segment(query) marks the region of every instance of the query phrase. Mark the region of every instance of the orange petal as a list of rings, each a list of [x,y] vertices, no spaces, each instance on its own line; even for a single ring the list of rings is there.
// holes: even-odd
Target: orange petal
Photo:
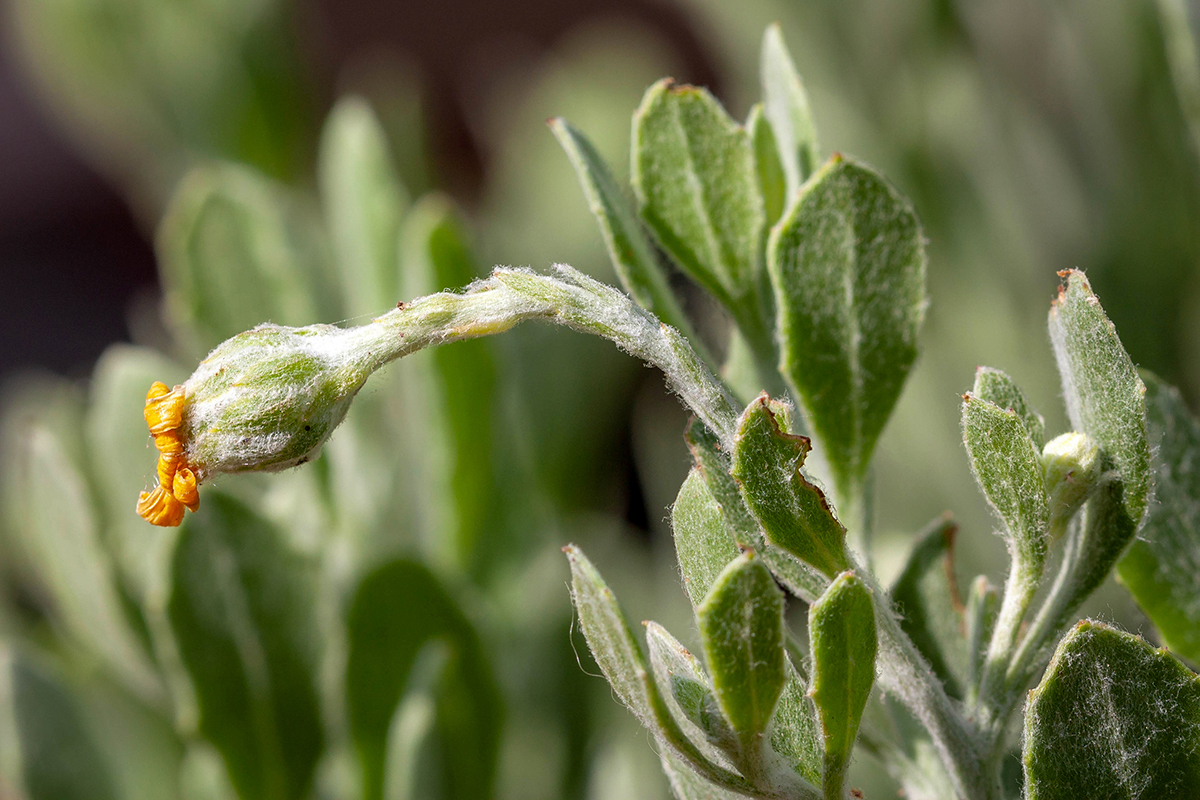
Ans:
[[[169,390],[160,382],[155,382],[147,394],[144,415],[151,434],[158,435],[179,428],[182,423],[182,410],[184,402],[184,394],[181,385]]]
[[[160,484],[150,493],[144,492],[140,493],[137,505],[137,514],[152,524],[159,526],[170,527],[178,526],[182,521],[184,513],[184,506]]]
[[[175,458],[164,455],[160,455],[157,466],[157,476],[160,485],[166,487],[172,487],[174,479],[178,469],[178,463]]]
[[[155,446],[162,455],[170,458],[175,459],[182,453],[183,447],[183,443],[177,431],[172,430],[154,436]]]
[[[192,470],[186,467],[180,467],[173,477],[172,492],[176,499],[195,513],[199,506],[199,498],[196,478]]]

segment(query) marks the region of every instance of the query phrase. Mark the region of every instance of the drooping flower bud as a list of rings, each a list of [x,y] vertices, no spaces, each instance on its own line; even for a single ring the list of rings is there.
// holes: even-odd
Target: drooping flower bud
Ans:
[[[560,264],[553,277],[499,267],[489,279],[474,283],[459,294],[443,292],[404,303],[366,325],[345,329],[323,324],[294,329],[266,323],[229,339],[213,350],[185,383],[170,389],[156,382],[147,397],[145,416],[159,453],[158,487],[140,495],[136,511],[149,522],[164,526],[180,525],[186,508],[198,508],[198,485],[222,473],[283,470],[312,460],[346,414],[352,400],[372,372],[391,361],[427,347],[503,332],[524,319],[541,318],[611,339],[631,353],[663,369],[673,387],[712,429],[731,435],[736,415],[731,399],[684,339],[619,292]]]
[[[1050,506],[1050,529],[1052,537],[1056,538],[1061,535],[1070,519],[1083,505],[1097,486],[1102,467],[1099,447],[1092,438],[1082,432],[1070,432],[1057,437],[1046,444],[1042,452],[1043,473]]]

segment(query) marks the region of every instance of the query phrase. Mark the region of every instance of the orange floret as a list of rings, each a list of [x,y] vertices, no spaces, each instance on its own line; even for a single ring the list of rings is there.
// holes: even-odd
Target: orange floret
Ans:
[[[155,382],[147,393],[144,415],[159,454],[157,469],[158,484],[153,491],[140,493],[136,509],[138,514],[152,524],[159,526],[178,526],[183,520],[185,507],[195,512],[199,505],[198,482],[194,472],[187,463],[180,431],[185,396],[183,386],[177,386],[171,389],[161,382]]]

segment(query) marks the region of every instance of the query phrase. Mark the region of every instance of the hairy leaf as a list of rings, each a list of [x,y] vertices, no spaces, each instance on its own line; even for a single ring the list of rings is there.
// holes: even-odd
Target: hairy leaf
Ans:
[[[783,595],[776,586],[769,570],[753,552],[746,552],[726,567],[697,611],[697,618],[717,698],[740,741],[743,760],[757,759],[760,734],[766,729],[786,679],[784,663]]]
[[[1200,796],[1200,679],[1167,653],[1153,648],[1141,639],[1098,622],[1082,621],[1062,640],[1040,685],[1031,693],[1025,716],[1024,761],[1027,800],[1076,800],[1080,798],[1127,798],[1131,800],[1185,799]]]
[[[806,479],[800,469],[811,446],[808,438],[785,433],[770,408],[765,394],[749,405],[739,420],[732,462],[732,475],[738,481],[745,503],[761,525],[769,541],[831,577],[848,566],[844,542],[845,530],[835,517],[822,491]]]
[[[710,680],[699,661],[658,623],[647,622],[646,630],[651,668],[659,689],[676,718],[682,720],[681,726],[692,740],[699,743],[701,751],[718,762],[724,757],[721,753],[737,755],[738,741],[723,713],[713,691]]]
[[[737,307],[754,288],[757,279],[765,216],[750,137],[706,90],[689,86],[675,86],[668,78],[649,88],[634,118],[633,185],[641,205],[642,215],[665,249],[690,276],[730,307]]]
[[[436,675],[428,676],[429,693],[433,698],[435,735],[443,742],[441,782],[447,798],[465,799],[490,796],[499,746],[503,703],[489,662],[473,626],[439,580],[423,564],[408,560],[395,560],[376,567],[360,581],[347,614],[348,654],[346,668],[346,704],[349,726],[363,773],[364,795],[369,800],[383,797],[389,728],[402,698],[411,687],[414,666],[423,650],[433,642],[443,647],[443,657],[437,661]]]
[[[572,599],[589,648],[616,695],[661,742],[674,749],[675,753],[706,778],[722,786],[746,791],[750,788],[744,779],[708,759],[685,734],[671,713],[647,668],[644,657],[614,596],[596,569],[576,546],[564,547],[572,572]]]
[[[361,97],[342,98],[330,113],[321,136],[317,171],[322,204],[335,253],[345,305],[345,316],[379,314],[399,300],[396,269],[398,236],[402,217],[409,203],[408,195],[395,170],[384,131],[368,103]]]
[[[805,189],[772,231],[766,258],[775,294],[781,352],[781,370],[802,403],[810,423],[826,453],[840,497],[851,497],[864,479],[875,446],[917,354],[917,335],[924,317],[926,260],[921,229],[910,203],[873,170],[852,160],[835,157],[805,184]]]
[[[603,159],[586,136],[559,117],[548,123],[574,167],[590,209],[597,220],[615,270],[624,288],[637,302],[664,322],[678,329],[694,342],[696,337],[689,335],[690,326],[669,284],[668,278],[642,226]]]
[[[1147,508],[1150,486],[1150,456],[1146,428],[1146,388],[1083,273],[1072,269],[1065,274],[1066,283],[1052,307],[1049,319],[1050,334],[1063,384],[1064,395],[1072,426],[1095,439],[1118,472],[1124,485],[1122,503],[1134,529],[1140,524]]]
[[[962,606],[954,580],[954,544],[957,526],[947,515],[933,522],[918,534],[903,570],[890,589],[889,594],[901,618],[901,627],[908,635],[952,696],[962,698],[966,669],[966,655],[963,628]]]
[[[980,575],[973,582],[968,595],[965,614],[965,647],[967,667],[968,701],[973,703],[982,678],[986,653],[998,615],[999,599],[995,590],[990,584],[986,576]]]
[[[16,472],[11,475],[20,505],[21,518],[17,528],[19,550],[35,584],[44,592],[52,610],[51,619],[71,641],[80,643],[105,660],[132,690],[144,697],[161,697],[162,687],[126,613],[115,570],[105,549],[85,473],[71,456],[68,444],[39,419],[24,430],[16,457]]]
[[[1178,391],[1153,375],[1145,374],[1148,430],[1154,469],[1154,499],[1141,534],[1118,564],[1119,577],[1154,623],[1168,647],[1200,664],[1200,420],[1191,414]]]
[[[993,403],[1003,409],[1011,409],[1020,417],[1038,449],[1044,447],[1046,441],[1044,420],[1040,414],[1034,410],[1022,390],[1007,374],[1000,370],[982,366],[977,368],[972,393],[979,398]]]
[[[180,656],[194,686],[199,713],[199,730],[223,756],[231,781],[244,800],[299,798],[306,796],[325,740],[316,687],[317,670],[316,633],[311,566],[285,548],[282,533],[239,502],[215,491],[207,494],[201,512],[188,518],[173,555],[171,593],[167,608]]]
[[[820,716],[824,740],[824,785],[826,798],[840,798],[847,769],[864,709],[874,682],[877,645],[874,608],[871,593],[864,582],[852,572],[843,572],[809,609],[809,629],[813,663],[813,680],[810,692]]]
[[[1016,411],[1001,407],[968,393],[963,396],[962,413],[964,441],[977,482],[993,509],[1005,524],[1012,553],[1019,567],[1035,579],[1043,572],[1048,544],[1047,539],[1050,513],[1040,454],[1023,421]]]
[[[817,718],[815,705],[807,693],[806,682],[789,658],[786,666],[787,678],[775,711],[767,737],[771,749],[782,758],[785,766],[814,786],[820,786],[822,782],[823,760],[823,741]]]
[[[795,197],[804,181],[815,171],[820,161],[815,124],[812,117],[806,92],[784,42],[780,26],[776,23],[767,27],[762,44],[760,69],[764,98],[764,112],[774,131],[778,143],[780,159],[786,176],[788,197]]]
[[[685,588],[694,607],[699,605],[708,593],[713,583],[726,565],[738,556],[739,550],[722,514],[722,508],[712,494],[698,468],[693,468],[685,480],[671,510],[671,520],[677,556]]]
[[[809,601],[813,600],[823,592],[828,580],[815,569],[788,552],[768,541],[762,527],[747,508],[738,485],[731,473],[730,457],[721,450],[716,436],[704,425],[694,421],[687,429],[686,438],[695,463],[718,506],[727,527],[739,547],[753,549],[758,552],[776,578],[794,594]]]
[[[158,231],[156,248],[166,291],[166,302],[170,319],[185,341],[199,352],[205,352],[221,342],[268,319],[285,325],[307,325],[316,321],[337,319],[340,315],[329,288],[317,227],[285,188],[242,166],[222,165],[197,168],[182,181],[170,203]]]

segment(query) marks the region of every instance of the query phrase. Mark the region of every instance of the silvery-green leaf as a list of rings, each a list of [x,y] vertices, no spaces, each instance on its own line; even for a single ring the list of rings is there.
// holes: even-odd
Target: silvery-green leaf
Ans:
[[[745,124],[754,152],[759,190],[763,198],[766,221],[766,225],[769,229],[782,215],[788,195],[788,179],[781,158],[776,137],[771,124],[764,112],[762,103],[753,106]]]
[[[730,472],[731,466],[729,456],[721,451],[717,437],[704,425],[695,420],[687,429],[686,438],[695,463],[719,508],[726,525],[739,547],[753,549],[758,552],[773,574],[795,595],[811,601],[823,592],[828,580],[816,570],[793,555],[769,542],[761,526],[748,509],[736,481]]]
[[[299,325],[340,318],[338,306],[332,302],[318,227],[289,191],[247,168],[228,164],[195,168],[179,185],[158,228],[157,248],[170,320],[188,344],[203,353],[221,342],[268,319],[280,324]]]
[[[910,203],[878,174],[866,166],[837,155],[809,180],[772,232],[767,249],[767,262],[775,295],[781,353],[781,371],[795,391],[829,463],[839,497],[854,497],[864,479],[875,446],[917,354],[917,335],[924,317],[926,260],[921,228]]]
[[[767,739],[771,749],[777,756],[780,768],[795,773],[814,786],[822,785],[823,757],[823,743],[814,703],[807,693],[806,682],[789,657],[786,666],[787,678],[768,731]]]
[[[155,454],[143,414],[146,392],[156,380],[171,386],[183,383],[187,376],[183,367],[150,349],[118,344],[107,349],[97,364],[92,378],[90,400],[85,421],[89,455],[114,555],[123,576],[135,596],[142,598],[153,583],[160,590],[166,577],[162,565],[171,540],[136,514],[135,505],[139,492],[153,486]]]
[[[1020,415],[1012,409],[1006,409],[968,393],[963,396],[962,415],[964,441],[975,477],[990,505],[1006,526],[1013,556],[1018,564],[1034,581],[1043,571],[1048,545],[1047,540],[1050,514],[1040,454]]]
[[[1003,409],[1012,409],[1021,418],[1039,451],[1046,444],[1044,419],[1032,406],[1021,389],[1007,374],[1000,370],[982,366],[977,368],[972,392],[975,396],[993,403]]]
[[[564,547],[572,572],[572,600],[590,650],[615,694],[652,733],[704,777],[724,787],[748,791],[750,787],[745,779],[708,759],[686,735],[671,713],[646,665],[645,659],[614,596],[596,569],[576,546]]]
[[[739,741],[723,713],[713,691],[710,680],[699,661],[657,622],[647,622],[646,633],[651,669],[660,692],[683,729],[708,757],[719,763],[728,757],[724,754],[737,755]]]
[[[1134,800],[1200,797],[1200,679],[1165,651],[1155,649],[1141,639],[1098,622],[1082,621],[1062,640],[1040,685],[1032,692],[1025,712],[1024,745],[1025,791],[1026,800],[1077,800],[1081,798],[1127,798]]]
[[[852,572],[844,572],[834,580],[826,591],[809,609],[809,627],[813,664],[812,696],[820,716],[824,740],[824,787],[827,800],[842,797],[845,776],[864,710],[874,682],[877,645],[873,599],[867,585]]]
[[[760,737],[767,727],[786,679],[784,650],[783,595],[776,586],[769,570],[753,552],[747,552],[730,563],[718,577],[707,597],[697,609],[697,619],[716,696],[740,743],[742,764],[753,765],[760,757]]]
[[[978,690],[982,676],[986,653],[993,631],[998,613],[999,601],[996,590],[991,586],[986,576],[980,575],[973,582],[969,591],[964,615],[965,633],[965,647],[967,666],[967,701],[973,704],[977,698],[974,693]]]
[[[347,97],[340,100],[330,113],[322,133],[317,169],[322,203],[336,258],[345,305],[345,315],[379,314],[399,301],[396,269],[398,236],[403,215],[409,203],[408,194],[396,174],[385,133],[369,104],[361,97]]]
[[[679,330],[695,343],[697,339],[690,332],[690,326],[669,284],[668,277],[659,262],[658,257],[641,224],[603,159],[586,136],[559,117],[548,123],[573,165],[590,208],[598,223],[615,270],[625,290],[641,305],[663,321]]]
[[[739,550],[722,514],[722,507],[714,497],[698,468],[693,468],[685,480],[671,509],[671,520],[676,552],[685,588],[694,607],[701,603],[719,574],[727,564],[738,556]]]
[[[488,658],[473,626],[443,585],[426,566],[411,560],[393,560],[376,567],[361,580],[354,594],[347,616],[346,708],[350,732],[361,767],[365,799],[382,800],[389,731],[402,698],[414,686],[428,686],[435,704],[434,723],[440,736],[457,743],[442,753],[440,781],[446,797],[458,800],[489,796],[493,785],[502,716],[501,698]],[[437,674],[413,673],[423,651],[431,642],[445,647],[442,657],[427,667]]]
[[[690,86],[675,86],[668,78],[649,88],[634,118],[633,185],[641,205],[643,217],[664,248],[690,276],[716,296],[736,314],[756,289],[765,216],[750,137],[706,90]]]
[[[1179,392],[1153,375],[1143,373],[1147,389],[1147,421],[1154,473],[1154,498],[1141,533],[1118,564],[1118,575],[1160,632],[1167,647],[1200,664],[1200,420],[1191,414]]]
[[[831,577],[846,568],[845,530],[835,517],[822,491],[805,478],[800,469],[811,446],[808,438],[786,433],[769,407],[767,395],[762,395],[747,407],[739,419],[731,473],[738,482],[746,505],[757,519],[770,542]]]
[[[461,568],[474,569],[482,567],[490,542],[487,535],[496,508],[495,443],[496,367],[492,342],[474,340],[410,356],[404,365],[414,414],[407,419],[422,468],[416,469],[417,501],[425,516],[425,534],[434,552]],[[448,197],[430,193],[413,206],[403,230],[401,289],[403,297],[414,297],[469,284],[478,277],[478,269],[468,247],[467,236]]]
[[[815,124],[812,118],[807,95],[784,42],[780,26],[776,23],[767,27],[762,44],[760,70],[763,89],[765,114],[775,132],[781,161],[787,180],[787,195],[794,198],[803,183],[816,169],[820,161]]]
[[[85,474],[69,455],[58,434],[36,423],[23,432],[18,473],[11,477],[21,488],[23,516],[18,532],[21,553],[46,593],[52,608],[52,618],[70,637],[104,658],[136,693],[146,698],[162,697],[162,686],[126,615],[111,558],[105,550]]]
[[[1146,510],[1150,488],[1150,456],[1146,428],[1146,388],[1083,273],[1072,269],[1064,277],[1066,283],[1051,309],[1049,320],[1050,334],[1062,381],[1067,408],[1073,428],[1089,435],[1096,441],[1119,474],[1124,485],[1122,503],[1134,530],[1140,524]]]
[[[672,791],[677,800],[740,800],[746,796],[742,793],[730,791],[712,783],[699,775],[681,758],[669,748],[663,748],[660,753],[662,768],[668,779]]]
[[[60,678],[28,657],[18,653],[12,660],[12,688],[17,729],[20,743],[23,780],[29,800],[117,800],[118,796],[110,767],[106,762],[93,732],[88,726],[78,700]]]
[[[199,714],[199,732],[220,751],[233,784],[244,800],[263,798],[299,798],[307,795],[325,740],[317,693],[317,622],[313,605],[313,567],[284,546],[283,534],[244,505],[216,491],[208,491],[199,512],[189,517],[179,535],[172,563],[172,583],[167,612],[182,661],[194,687]]]
[[[1073,269],[1064,275],[1066,282],[1050,311],[1049,327],[1072,426],[1097,442],[1102,451],[1103,477],[1086,507],[1081,523],[1073,527],[1066,539],[1063,573],[1052,604],[1038,613],[1042,629],[1056,629],[1069,621],[1070,614],[1102,583],[1137,532],[1147,507],[1150,489],[1150,454],[1146,425],[1146,389],[1082,272]]]
[[[916,536],[906,564],[888,592],[900,617],[901,627],[940,679],[951,696],[962,698],[964,681],[966,677],[966,652],[964,639],[962,606],[954,580],[954,542],[958,527],[947,515],[934,521]]]

